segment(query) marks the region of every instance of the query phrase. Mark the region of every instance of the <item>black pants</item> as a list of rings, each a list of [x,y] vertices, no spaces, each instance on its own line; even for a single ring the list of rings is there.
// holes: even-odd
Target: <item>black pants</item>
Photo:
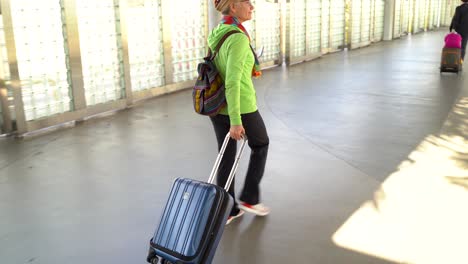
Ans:
[[[461,58],[464,60],[466,49],[467,42],[468,38],[468,36],[462,36],[461,54]]]
[[[263,176],[268,152],[269,140],[264,122],[259,112],[255,112],[241,115],[242,122],[248,140],[248,144],[251,149],[251,154],[247,172],[243,189],[240,196],[241,201],[251,204],[256,204],[260,202],[260,182]],[[220,165],[217,177],[217,185],[224,187],[235,159],[237,148],[237,144],[236,140],[230,139],[223,158]],[[230,128],[230,121],[228,115],[219,115],[210,118],[214,128],[218,144],[219,151]],[[238,213],[237,203],[235,200],[234,179],[229,190],[230,195],[234,198],[235,204],[231,212],[231,216]]]

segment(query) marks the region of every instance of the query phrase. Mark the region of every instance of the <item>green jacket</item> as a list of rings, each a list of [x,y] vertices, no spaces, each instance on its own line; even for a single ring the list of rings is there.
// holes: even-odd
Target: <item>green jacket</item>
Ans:
[[[208,37],[208,45],[213,52],[217,44],[226,33],[232,30],[237,30],[241,32],[231,35],[226,39],[214,61],[217,68],[221,76],[225,83],[225,89],[227,106],[220,110],[220,114],[229,115],[231,125],[242,125],[241,114],[251,113],[257,111],[256,94],[252,81],[252,71],[255,59],[250,47],[248,37],[237,27],[233,25],[220,24],[212,30]]]

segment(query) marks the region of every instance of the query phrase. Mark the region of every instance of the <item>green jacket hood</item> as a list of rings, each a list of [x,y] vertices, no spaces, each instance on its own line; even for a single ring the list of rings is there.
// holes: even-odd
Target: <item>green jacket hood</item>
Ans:
[[[216,46],[225,34],[229,32],[229,31],[236,30],[242,33],[243,33],[241,29],[234,25],[220,24],[214,28],[209,35],[207,40],[208,46],[213,52],[216,47]]]

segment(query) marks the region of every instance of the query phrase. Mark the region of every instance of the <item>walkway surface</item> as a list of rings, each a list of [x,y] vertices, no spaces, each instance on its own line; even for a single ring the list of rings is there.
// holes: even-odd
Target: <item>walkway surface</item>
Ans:
[[[468,263],[466,248],[468,237],[468,85],[465,74],[440,74],[438,70],[444,30],[419,34],[353,51],[334,53],[313,61],[289,67],[278,67],[266,71],[261,79],[255,80],[260,111],[268,128],[271,142],[268,163],[262,186],[263,202],[272,208],[272,215],[262,218],[247,214],[227,227],[215,258],[215,264],[328,263],[332,264],[399,263]],[[73,127],[23,139],[0,138],[0,263],[5,264],[91,264],[110,263],[114,264],[145,263],[148,242],[155,229],[174,177],[207,178],[216,155],[216,144],[209,119],[193,114],[189,89],[143,102],[128,110],[83,122]],[[241,189],[248,158],[244,155],[235,186]]]

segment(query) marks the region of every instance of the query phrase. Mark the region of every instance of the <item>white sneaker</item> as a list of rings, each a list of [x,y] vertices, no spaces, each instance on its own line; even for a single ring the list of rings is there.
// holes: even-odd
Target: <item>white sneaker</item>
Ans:
[[[239,208],[245,211],[255,214],[259,216],[265,216],[269,214],[270,213],[270,209],[261,203],[254,205],[249,204],[244,202],[240,202],[239,204]]]
[[[227,220],[226,225],[229,225],[233,220],[242,216],[242,214],[243,216],[245,212],[242,210],[240,210],[238,214],[234,216],[229,216]]]

